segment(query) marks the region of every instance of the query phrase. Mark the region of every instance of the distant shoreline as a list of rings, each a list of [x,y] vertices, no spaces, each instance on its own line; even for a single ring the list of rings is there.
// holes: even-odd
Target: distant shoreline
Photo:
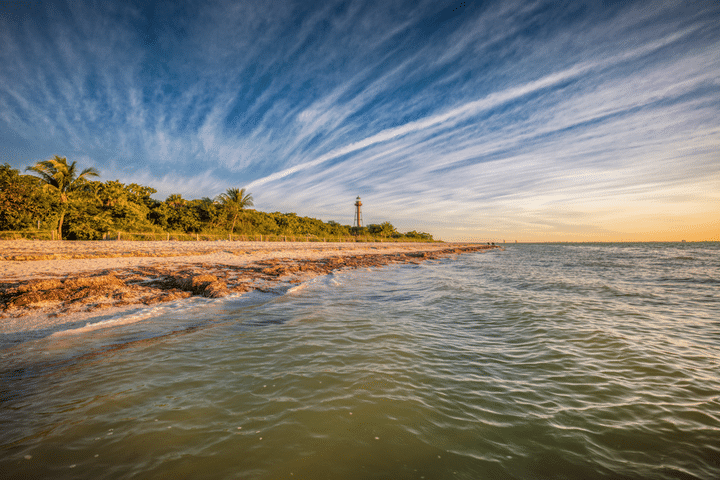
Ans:
[[[499,246],[463,243],[313,243],[211,242],[101,242],[3,241],[0,245],[0,333],[36,329],[85,319],[125,309],[171,301],[196,295],[214,298],[256,290],[268,290],[282,283],[299,283],[339,269],[383,266],[390,264],[416,263],[461,254],[488,250]]]

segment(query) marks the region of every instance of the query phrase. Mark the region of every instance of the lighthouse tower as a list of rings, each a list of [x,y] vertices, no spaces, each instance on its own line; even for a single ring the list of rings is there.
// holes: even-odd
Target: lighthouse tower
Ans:
[[[362,227],[362,214],[361,209],[362,203],[360,197],[358,196],[355,203],[356,210],[355,215],[353,227]]]

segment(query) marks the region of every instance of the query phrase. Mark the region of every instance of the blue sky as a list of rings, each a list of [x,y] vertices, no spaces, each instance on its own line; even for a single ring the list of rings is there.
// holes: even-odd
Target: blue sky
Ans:
[[[448,240],[639,240],[720,239],[720,2],[716,1],[419,1],[343,1],[62,2],[0,1],[0,161],[20,169],[56,154],[100,170],[104,179],[153,186],[158,200],[177,192],[188,198],[213,197],[231,187],[248,187],[259,210],[291,212],[351,224],[355,196],[363,197],[365,223],[391,222],[401,230],[422,230]]]

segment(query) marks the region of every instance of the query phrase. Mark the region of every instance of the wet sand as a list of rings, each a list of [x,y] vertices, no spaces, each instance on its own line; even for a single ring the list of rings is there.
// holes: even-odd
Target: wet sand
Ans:
[[[171,301],[196,295],[214,298],[256,290],[269,290],[283,283],[297,283],[344,268],[369,268],[398,263],[413,263],[492,248],[486,245],[458,243],[318,243],[209,242],[104,242],[77,242],[21,241],[0,241],[0,333],[49,327],[139,306]]]

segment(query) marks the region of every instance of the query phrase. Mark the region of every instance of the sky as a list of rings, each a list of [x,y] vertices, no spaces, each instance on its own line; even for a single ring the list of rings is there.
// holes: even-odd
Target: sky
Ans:
[[[720,0],[648,1],[283,1],[72,1],[0,0],[0,162],[21,169],[57,154],[101,172],[101,179],[152,186],[159,201],[176,192],[189,199],[216,196],[231,187],[248,188],[258,210],[288,212],[352,225],[355,197],[362,197],[364,224],[390,222],[401,231],[424,231],[446,241],[639,241],[720,240]]]

